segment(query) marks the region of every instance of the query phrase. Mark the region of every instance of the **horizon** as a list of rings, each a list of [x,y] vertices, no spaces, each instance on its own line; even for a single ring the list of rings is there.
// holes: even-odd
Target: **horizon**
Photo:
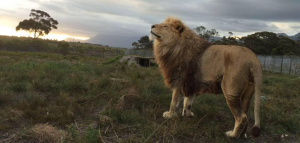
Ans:
[[[297,7],[300,3],[300,1],[294,0],[289,0],[289,3],[278,0],[273,1],[269,0],[262,2],[255,0],[250,2],[246,1],[231,0],[226,2],[218,0],[207,0],[199,2],[195,0],[189,1],[189,3],[175,0],[162,2],[157,0],[150,1],[144,0],[140,1],[136,0],[129,0],[113,1],[103,0],[99,1],[93,0],[89,0],[84,2],[77,0],[73,1],[65,0],[56,0],[50,1],[40,0],[36,1],[32,0],[13,0],[9,1],[3,1],[0,7],[0,35],[15,36],[23,36],[28,37],[28,32],[22,31],[16,31],[15,28],[19,22],[30,18],[29,14],[32,8],[44,11],[59,22],[58,29],[54,29],[47,35],[39,38],[50,39],[65,40],[71,38],[82,40],[88,40],[98,35],[111,35],[127,37],[140,37],[149,34],[151,24],[160,23],[168,16],[175,16],[179,18],[190,28],[194,28],[197,26],[204,26],[208,29],[216,29],[219,33],[220,37],[229,36],[228,32],[233,32],[233,36],[244,36],[262,31],[267,31],[277,33],[283,33],[292,36],[300,32],[300,16],[297,15],[300,11]],[[247,12],[242,12],[247,8]]]

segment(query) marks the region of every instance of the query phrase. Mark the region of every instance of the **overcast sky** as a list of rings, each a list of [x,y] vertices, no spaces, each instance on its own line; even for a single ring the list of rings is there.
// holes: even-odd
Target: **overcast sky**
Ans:
[[[202,25],[209,29],[213,28],[220,32],[220,36],[228,36],[229,31],[233,32],[235,36],[243,36],[260,31],[269,31],[277,33],[285,33],[289,35],[293,35],[300,32],[300,0],[1,0],[0,7],[0,29],[4,27],[10,27],[15,28],[18,24],[18,22],[29,18],[30,9],[36,9],[46,11],[55,19],[59,21],[58,29],[51,32],[53,34],[62,34],[77,37],[92,37],[98,34],[102,34],[134,36],[148,35],[151,24],[160,23],[168,16],[175,16],[181,18],[184,23],[191,28]]]

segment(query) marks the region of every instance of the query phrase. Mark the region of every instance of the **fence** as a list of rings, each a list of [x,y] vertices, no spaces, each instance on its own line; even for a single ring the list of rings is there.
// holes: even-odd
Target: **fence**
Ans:
[[[279,56],[261,55],[257,55],[257,57],[261,63],[263,70],[268,71],[274,72],[300,76],[300,57],[296,56]],[[137,50],[129,49],[125,51],[125,55],[135,55],[145,57],[154,57],[153,55],[153,51],[151,50]]]
[[[268,71],[287,74],[291,75],[295,75],[300,76],[300,57],[296,56],[277,56],[261,55],[257,55],[258,58],[261,63],[263,70]]]
[[[148,57],[149,58],[154,57],[152,49],[150,50],[143,50],[145,49],[141,50],[127,49],[124,54],[127,55],[135,55],[144,57]]]

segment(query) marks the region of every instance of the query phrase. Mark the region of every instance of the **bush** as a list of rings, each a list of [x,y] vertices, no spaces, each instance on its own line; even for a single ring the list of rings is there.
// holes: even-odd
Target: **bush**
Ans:
[[[69,43],[65,42],[60,42],[58,45],[59,49],[59,53],[65,56],[68,54],[69,54]]]

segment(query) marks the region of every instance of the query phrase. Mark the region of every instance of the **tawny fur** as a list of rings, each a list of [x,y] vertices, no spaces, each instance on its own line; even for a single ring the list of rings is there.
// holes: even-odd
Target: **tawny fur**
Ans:
[[[253,52],[247,48],[238,46],[222,45],[212,45],[194,33],[191,29],[184,25],[180,19],[169,17],[163,23],[153,25],[151,31],[155,37],[154,46],[154,55],[164,78],[165,84],[173,90],[173,96],[169,112],[164,113],[164,117],[170,117],[176,114],[175,112],[176,106],[179,102],[180,93],[178,93],[179,88],[186,97],[197,95],[208,92],[211,93],[218,93],[222,89],[230,109],[235,117],[236,123],[233,131],[226,132],[227,136],[235,138],[239,138],[247,128],[248,122],[246,113],[248,110],[252,95],[255,93],[255,129],[257,134],[260,126],[259,115],[260,93],[262,82],[262,71],[260,63]],[[184,112],[189,111],[190,109],[184,109]],[[191,107],[191,105],[186,105],[186,107]],[[186,100],[191,100],[188,97]]]

